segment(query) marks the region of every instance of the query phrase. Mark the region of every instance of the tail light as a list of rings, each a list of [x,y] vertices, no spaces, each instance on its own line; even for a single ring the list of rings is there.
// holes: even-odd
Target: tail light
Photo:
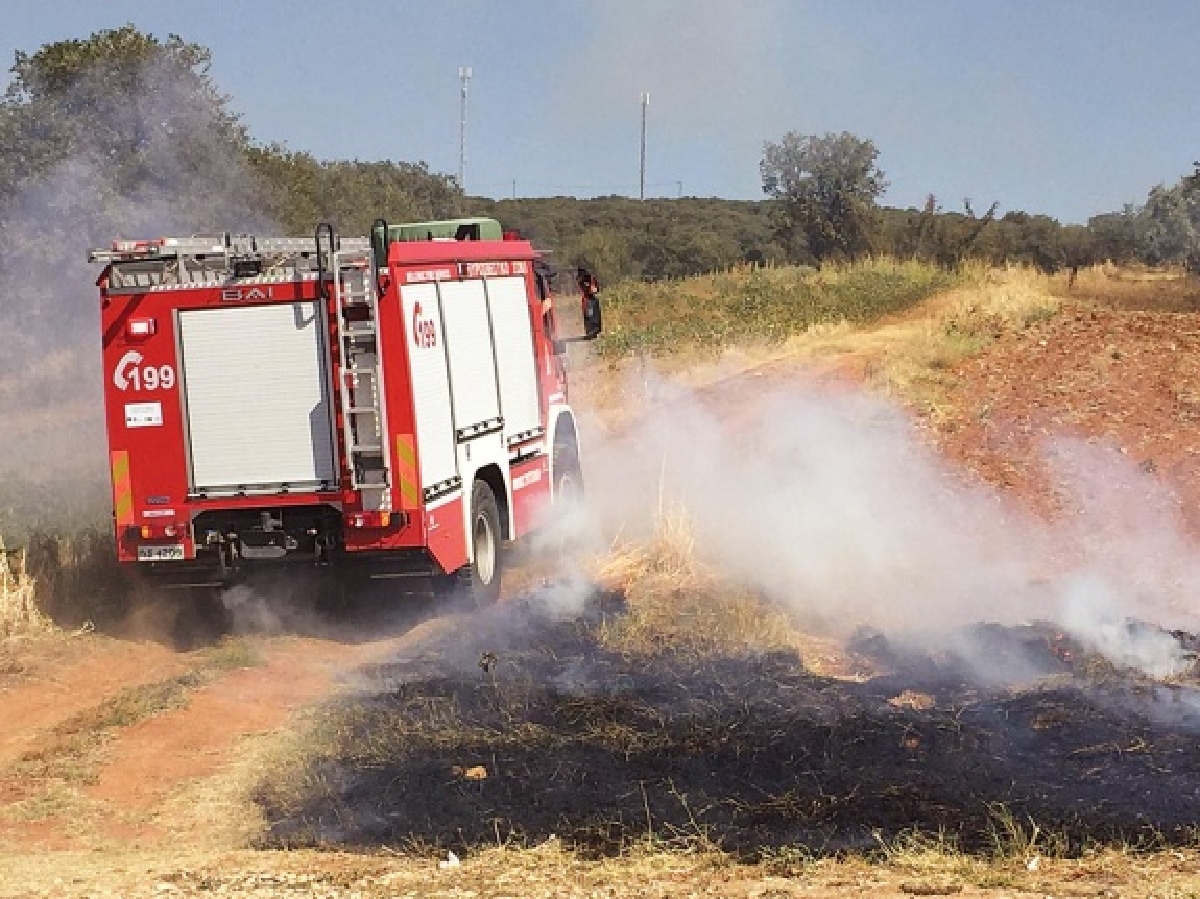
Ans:
[[[384,528],[389,527],[392,521],[392,513],[388,511],[365,511],[348,513],[345,517],[346,526],[353,528]]]
[[[188,533],[188,524],[172,521],[163,522],[127,527],[125,533],[128,539],[152,540],[157,539],[180,539]]]

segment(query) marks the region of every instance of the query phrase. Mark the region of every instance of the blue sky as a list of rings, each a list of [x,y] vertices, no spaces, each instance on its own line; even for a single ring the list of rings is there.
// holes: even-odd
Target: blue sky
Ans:
[[[1186,175],[1200,154],[1200,4],[1186,0],[978,0],[491,0],[442,0],[311,2],[307,0],[215,0],[207,4],[166,0],[1,0],[0,58],[8,64],[16,51],[130,22],[160,37],[172,32],[213,49],[213,77],[232,98],[253,136],[328,158],[421,160],[451,174],[458,169],[458,66],[471,65],[466,186],[470,193],[527,195],[637,193],[640,91],[649,91],[647,194],[761,198],[758,165],[763,143],[791,130],[809,133],[846,130],[875,141],[889,182],[888,203],[918,206],[931,191],[948,208],[969,197],[979,210],[998,200],[1002,209],[1046,212],[1068,222],[1143,200],[1150,186]]]

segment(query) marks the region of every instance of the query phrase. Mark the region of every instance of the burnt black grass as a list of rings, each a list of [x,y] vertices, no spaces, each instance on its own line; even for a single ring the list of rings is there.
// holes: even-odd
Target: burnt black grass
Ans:
[[[898,708],[887,701],[903,688],[894,677],[858,684],[813,676],[792,651],[727,655],[666,651],[648,655],[605,648],[596,640],[597,623],[543,620],[493,652],[494,664],[470,665],[461,644],[454,665],[435,651],[374,668],[376,692],[319,712],[289,758],[259,785],[256,796],[272,826],[265,843],[276,846],[439,847],[461,851],[498,842],[532,846],[554,835],[585,855],[616,855],[648,840],[687,848],[701,843],[750,860],[797,845],[817,855],[872,850],[914,833],[936,834],[965,851],[988,857],[996,852],[997,808],[1016,823],[1033,822],[1069,854],[1097,844],[1191,844],[1200,760],[1193,751],[1196,715],[1122,701],[1127,685],[1099,685],[1067,671],[1025,690],[990,690],[963,677],[964,668],[926,660],[921,684],[936,700],[930,709]]]

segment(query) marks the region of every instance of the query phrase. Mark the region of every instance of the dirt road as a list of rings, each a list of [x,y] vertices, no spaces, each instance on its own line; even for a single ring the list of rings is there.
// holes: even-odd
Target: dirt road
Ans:
[[[403,647],[419,618],[401,614],[374,633],[340,638],[250,635],[230,638],[201,649],[179,654],[162,643],[86,635],[9,648],[10,655],[24,662],[0,687],[0,851],[11,854],[41,851],[80,852],[135,847],[149,851],[179,844],[231,848],[255,828],[254,812],[234,794],[261,759],[255,753],[258,742],[286,726],[290,716],[347,688],[347,678],[360,666],[385,657]]]

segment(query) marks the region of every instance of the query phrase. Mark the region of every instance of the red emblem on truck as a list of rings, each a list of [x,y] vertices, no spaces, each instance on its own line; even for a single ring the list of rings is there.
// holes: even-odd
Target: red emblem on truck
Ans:
[[[431,319],[422,316],[422,307],[420,302],[416,302],[413,307],[412,334],[414,344],[420,348],[431,348],[437,346],[437,331],[435,322]]]

